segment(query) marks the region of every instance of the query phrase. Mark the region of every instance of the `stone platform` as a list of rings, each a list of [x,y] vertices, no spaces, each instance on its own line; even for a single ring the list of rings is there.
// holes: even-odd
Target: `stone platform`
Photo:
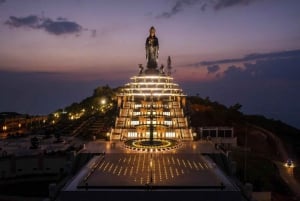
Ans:
[[[195,152],[188,153],[185,147],[173,153],[167,152],[160,152],[154,153],[148,152],[142,153],[128,152],[124,153],[116,152],[103,153],[93,158],[66,186],[61,193],[60,200],[65,201],[106,200],[151,200],[162,201],[168,200],[181,201],[185,199],[194,200],[198,200],[215,201],[224,199],[233,201],[242,200],[242,196],[240,191],[236,185],[227,177],[209,157]]]

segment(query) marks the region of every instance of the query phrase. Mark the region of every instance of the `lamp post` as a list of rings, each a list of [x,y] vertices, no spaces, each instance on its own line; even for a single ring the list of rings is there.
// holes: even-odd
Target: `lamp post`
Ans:
[[[100,101],[100,109],[102,113],[105,113],[105,110],[104,110],[106,103],[106,99],[105,98],[101,98]]]
[[[150,132],[150,145],[153,145],[153,134],[154,130],[153,121],[153,96],[151,92],[151,106],[150,110],[151,108],[150,115],[150,130],[149,128]]]

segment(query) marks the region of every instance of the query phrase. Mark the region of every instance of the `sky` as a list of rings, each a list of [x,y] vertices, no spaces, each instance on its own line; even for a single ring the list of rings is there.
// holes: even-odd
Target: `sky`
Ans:
[[[129,82],[129,78],[138,74],[138,64],[145,64],[145,42],[151,26],[155,26],[159,44],[159,64],[166,65],[168,56],[172,59],[172,75],[187,95],[198,95],[203,98],[208,97],[213,101],[217,101],[228,106],[238,103],[242,104],[242,112],[249,114],[258,114],[287,123],[300,129],[300,93],[300,67],[300,0],[130,0],[0,0],[0,111],[12,111],[31,114],[47,114],[90,96],[95,88],[107,84],[112,87],[121,86]]]

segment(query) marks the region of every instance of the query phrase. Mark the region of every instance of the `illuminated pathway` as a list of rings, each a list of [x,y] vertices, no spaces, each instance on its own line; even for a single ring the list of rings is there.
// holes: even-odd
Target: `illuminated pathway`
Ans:
[[[203,182],[207,186],[219,185],[221,181],[210,172],[216,166],[212,163],[208,163],[198,154],[188,154],[188,157],[184,154],[169,154],[147,153],[133,153],[131,154],[110,154],[109,156],[105,156],[103,160],[99,161],[97,168],[93,173],[93,175],[86,180],[83,181],[83,187],[87,181],[90,186],[96,185],[99,186],[105,185],[106,186],[117,186],[121,184],[134,185],[143,185],[147,184],[160,185],[199,185],[199,181],[195,180],[190,180],[186,182],[186,177],[193,177],[200,174]],[[99,182],[99,178],[101,178],[101,182]]]
[[[129,150],[125,148],[123,142],[116,142],[94,141],[87,144],[84,152],[89,153],[101,153],[100,155],[93,158],[63,189],[60,197],[62,201],[72,201],[101,200],[104,196],[108,197],[112,200],[140,200],[148,201],[153,200],[162,201],[169,200],[171,195],[173,201],[182,201],[188,197],[195,198],[202,198],[208,201],[224,200],[225,197],[233,201],[241,201],[241,194],[239,189],[207,156],[201,154],[206,153],[215,153],[214,147],[209,141],[183,142],[182,146],[178,149],[170,151],[152,152],[138,152]]]

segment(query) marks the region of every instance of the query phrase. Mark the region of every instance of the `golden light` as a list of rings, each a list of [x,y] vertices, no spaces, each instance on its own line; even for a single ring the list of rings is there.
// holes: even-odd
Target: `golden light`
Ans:
[[[3,127],[3,131],[6,131],[7,130],[7,126],[5,124]]]
[[[294,164],[293,160],[289,159],[284,163],[284,166],[287,168],[288,172],[291,172],[295,166],[295,162]]]
[[[284,166],[288,168],[294,168],[295,166],[293,162],[290,166],[288,163],[285,163]]]
[[[102,98],[104,99],[101,99],[100,103],[103,105],[106,104],[106,99]]]
[[[18,127],[21,128],[21,123],[20,124],[19,122]]]

